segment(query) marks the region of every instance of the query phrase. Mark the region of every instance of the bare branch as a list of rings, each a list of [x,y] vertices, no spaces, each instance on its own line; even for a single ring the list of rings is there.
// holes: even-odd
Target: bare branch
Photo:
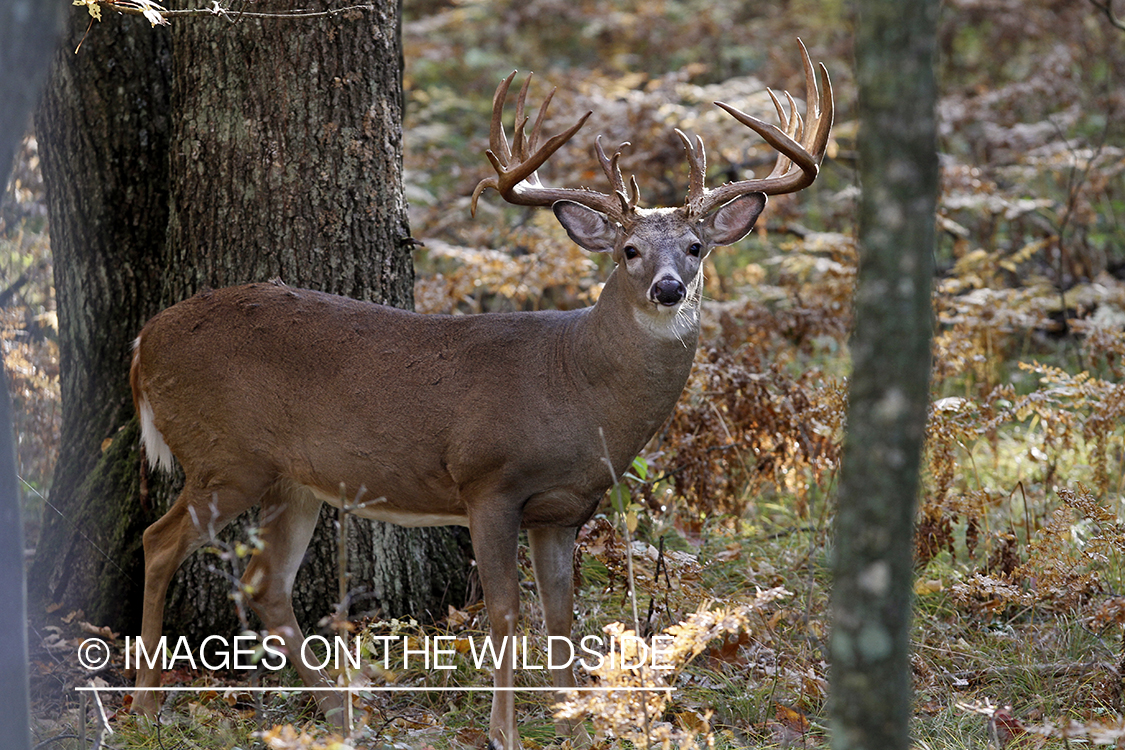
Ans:
[[[173,10],[166,10],[152,3],[135,0],[90,0],[95,4],[117,12],[133,15],[144,15],[152,21],[152,14],[157,13],[161,18],[191,16],[220,16],[232,22],[245,18],[301,19],[308,18],[331,17],[346,13],[359,11],[372,12],[376,10],[376,6],[372,4],[353,5],[321,11],[301,10],[282,12],[262,12],[232,11],[217,0],[212,0],[210,7]]]

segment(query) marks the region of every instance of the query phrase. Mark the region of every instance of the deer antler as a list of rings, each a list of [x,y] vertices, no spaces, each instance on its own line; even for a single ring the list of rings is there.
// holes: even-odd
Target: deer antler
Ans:
[[[789,111],[773,91],[768,91],[782,124],[780,128],[745,113],[723,102],[714,102],[741,123],[755,131],[779,153],[773,171],[765,178],[736,181],[711,190],[706,187],[706,156],[703,141],[697,136],[694,141],[677,128],[676,132],[684,144],[690,168],[689,187],[685,205],[689,219],[700,219],[718,206],[747,193],[759,192],[772,195],[794,192],[809,186],[815,180],[826,148],[834,116],[831,82],[824,64],[818,64],[824,88],[818,89],[815,71],[805,45],[798,39],[805,70],[807,123],[803,121],[790,94],[785,93]],[[608,158],[601,145],[600,135],[595,142],[595,152],[614,192],[606,194],[583,188],[545,188],[535,171],[582,127],[592,112],[587,112],[571,127],[537,148],[546,111],[554,93],[553,89],[539,109],[530,137],[525,136],[525,104],[531,76],[524,82],[517,98],[513,139],[510,146],[502,125],[503,109],[511,82],[515,76],[515,71],[495,90],[490,135],[490,149],[485,152],[498,175],[480,181],[472,195],[472,212],[485,188],[495,188],[509,204],[547,207],[560,200],[570,200],[606,214],[613,221],[628,229],[635,220],[639,193],[635,177],[626,182],[619,167],[622,145]]]
[[[541,183],[536,172],[558,149],[578,132],[592,112],[587,112],[569,129],[548,139],[541,147],[537,148],[546,111],[555,91],[551,91],[539,109],[530,137],[524,135],[528,120],[524,112],[531,75],[524,82],[517,98],[513,139],[510,147],[502,125],[503,110],[510,85],[517,73],[513,73],[498,86],[494,96],[489,149],[486,153],[498,176],[483,179],[473,191],[471,209],[474,214],[478,198],[486,188],[495,188],[508,203],[529,206],[549,206],[560,200],[570,200],[606,214],[612,220],[625,227],[633,223],[638,194],[635,177],[626,184],[619,167],[620,146],[610,158],[604,153],[599,136],[595,143],[595,153],[614,191],[611,195],[582,188],[548,188]]]
[[[818,91],[816,77],[805,45],[798,39],[804,64],[806,81],[806,124],[797,112],[793,98],[785,92],[789,107],[789,116],[777,95],[769,91],[782,124],[782,129],[758,119],[722,102],[714,102],[741,123],[755,131],[780,153],[769,176],[759,179],[749,179],[727,184],[713,190],[705,188],[706,162],[703,140],[697,136],[694,143],[682,131],[676,130],[684,144],[690,166],[689,189],[685,205],[690,217],[701,218],[718,206],[746,193],[759,192],[772,195],[794,192],[809,186],[815,180],[826,147],[834,116],[831,82],[824,64],[817,64],[823,79],[823,89]]]

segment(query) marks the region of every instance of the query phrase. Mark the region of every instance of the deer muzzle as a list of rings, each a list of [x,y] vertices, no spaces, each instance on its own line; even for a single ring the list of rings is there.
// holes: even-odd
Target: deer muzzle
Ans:
[[[676,305],[682,301],[686,294],[686,288],[680,279],[671,276],[667,276],[655,282],[650,289],[649,296],[652,301],[661,305],[670,307]]]

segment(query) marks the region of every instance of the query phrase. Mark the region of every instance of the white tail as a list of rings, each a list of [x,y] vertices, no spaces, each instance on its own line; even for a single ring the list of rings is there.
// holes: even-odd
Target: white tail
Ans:
[[[516,558],[518,532],[525,527],[549,635],[570,637],[573,612],[572,554],[576,530],[591,517],[612,481],[603,444],[619,477],[670,413],[689,375],[699,332],[700,265],[713,247],[733,243],[750,231],[770,194],[799,190],[814,181],[832,122],[832,98],[826,70],[819,95],[812,66],[802,44],[808,84],[807,128],[791,104],[788,116],[775,96],[783,130],[720,104],[780,151],[772,175],[706,190],[703,144],[680,134],[689,155],[692,177],[685,207],[639,209],[635,180],[627,185],[613,156],[596,149],[613,191],[544,188],[534,172],[585,120],[536,149],[546,102],[528,139],[523,132],[526,83],[518,98],[514,141],[510,146],[500,123],[510,77],[496,91],[489,156],[498,174],[478,185],[473,202],[489,186],[513,204],[550,206],[572,239],[588,251],[610,253],[617,265],[594,307],[573,311],[430,317],[271,282],[204,292],[161,312],[146,325],[137,342],[131,376],[148,456],[155,466],[170,465],[173,453],[185,470],[185,487],[174,506],[144,534],[146,570],[142,639],[150,651],[159,641],[166,588],[181,561],[206,540],[194,518],[213,518],[216,530],[254,503],[263,505],[265,551],[251,559],[244,579],[255,582],[251,603],[266,628],[282,634],[291,655],[303,645],[289,595],[322,501],[338,504],[342,484],[351,498],[361,489],[386,500],[359,513],[405,525],[468,525],[495,640],[514,636],[519,604]],[[511,691],[495,693],[489,737],[505,749],[519,746]],[[306,684],[329,684],[327,675],[295,662]],[[155,708],[155,693],[138,691],[133,706],[150,714]],[[511,663],[495,670],[496,687],[513,686]],[[158,686],[159,671],[141,668],[137,687]],[[559,689],[576,684],[569,667],[551,674]],[[341,698],[319,692],[322,708],[337,708]],[[585,736],[580,726],[559,725],[559,731]]]
[[[154,424],[154,414],[151,406],[147,399],[138,387],[137,383],[133,381],[132,386],[135,398],[135,407],[139,418],[141,429],[141,439],[145,455],[150,466],[155,469],[171,473],[174,467],[174,457],[169,447],[161,434]],[[132,378],[140,374],[137,364],[139,357],[140,336],[134,342],[133,347],[134,351],[130,373]]]

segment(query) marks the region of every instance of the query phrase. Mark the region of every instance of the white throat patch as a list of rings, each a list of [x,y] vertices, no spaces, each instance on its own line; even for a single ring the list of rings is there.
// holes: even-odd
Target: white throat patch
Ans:
[[[689,297],[674,307],[653,306],[651,310],[634,309],[634,320],[653,337],[662,340],[679,340],[685,347],[694,346],[687,341],[697,334],[699,323],[699,313],[698,302]]]

